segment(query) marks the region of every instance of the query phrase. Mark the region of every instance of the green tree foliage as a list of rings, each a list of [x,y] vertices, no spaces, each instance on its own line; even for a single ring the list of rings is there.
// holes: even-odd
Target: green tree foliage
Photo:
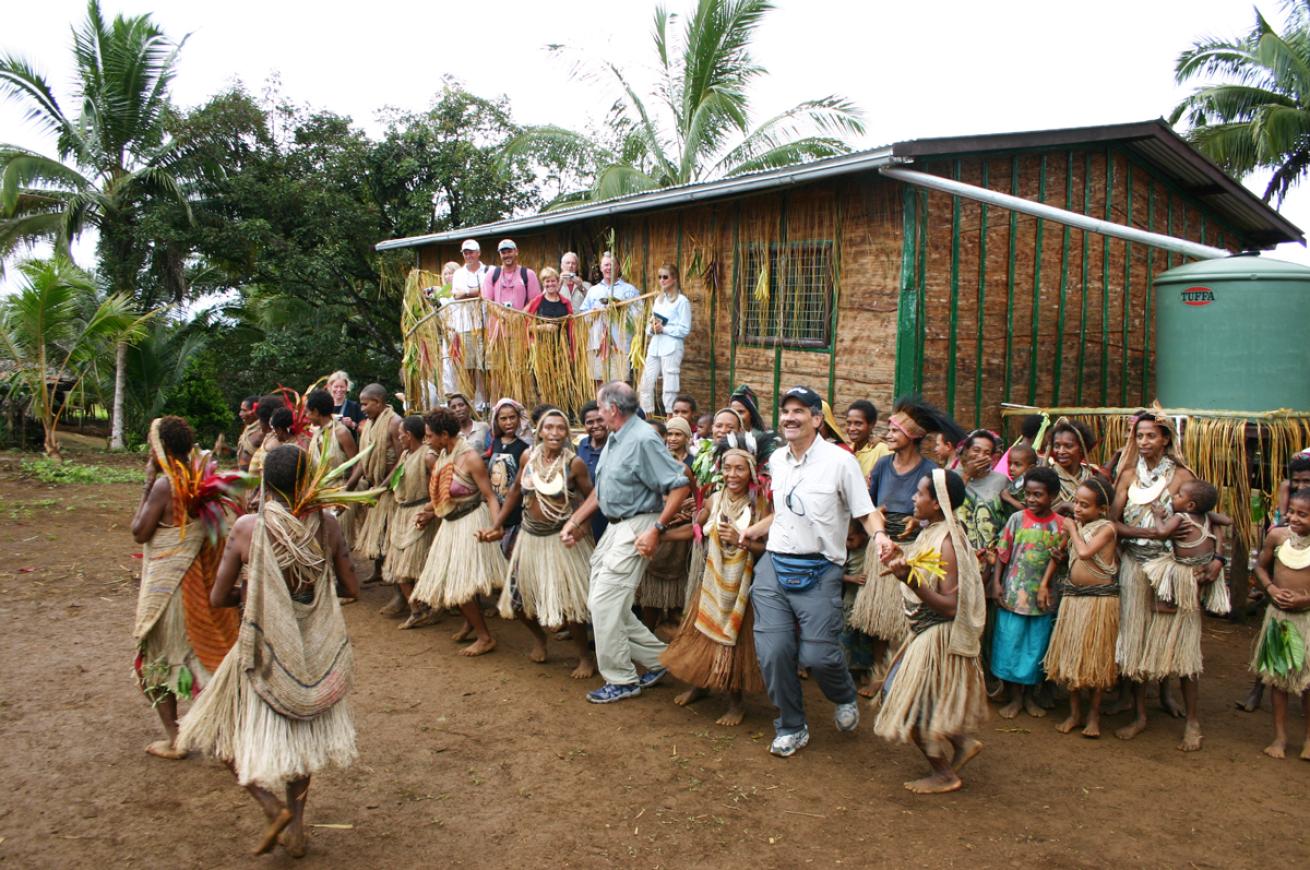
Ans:
[[[1172,111],[1171,124],[1184,118],[1190,127],[1187,136],[1194,145],[1231,174],[1239,178],[1259,168],[1273,171],[1262,198],[1281,204],[1288,191],[1310,170],[1310,0],[1288,2],[1288,20],[1283,33],[1277,32],[1257,9],[1253,29],[1234,38],[1200,40],[1179,56],[1174,73],[1180,85],[1196,79],[1213,80],[1197,88]]]
[[[556,126],[530,127],[512,142],[509,155],[522,155],[550,141],[562,155],[594,153],[602,165],[591,186],[554,199],[552,208],[787,165],[850,151],[843,137],[864,132],[860,111],[848,99],[834,94],[802,102],[756,125],[751,122],[750,91],[767,73],[750,55],[750,46],[759,25],[774,6],[769,0],[700,0],[680,33],[670,32],[678,17],[662,6],[656,7],[652,34],[659,77],[650,104],[630,83],[628,75],[613,63],[603,67],[621,93],[605,123],[618,140],[611,148],[585,134]]]
[[[8,385],[10,399],[27,399],[31,413],[43,424],[45,452],[53,459],[61,458],[56,430],[67,406],[67,397],[79,390],[85,377],[98,365],[103,365],[117,343],[139,338],[149,317],[134,314],[130,300],[122,293],[100,299],[94,281],[64,257],[58,256],[48,260],[27,260],[18,266],[24,279],[17,292],[0,302],[0,359],[6,359],[12,367]]]
[[[200,354],[191,357],[185,365],[181,378],[163,395],[162,413],[181,416],[187,419],[196,431],[202,442],[211,443],[221,434],[232,435],[234,431],[234,417],[215,374],[220,368],[217,361],[208,354]]]
[[[73,33],[73,51],[77,72],[72,100],[77,114],[66,113],[48,82],[28,59],[8,54],[0,59],[0,95],[22,102],[29,122],[55,137],[56,158],[13,145],[0,145],[0,259],[37,241],[52,240],[61,252],[87,227],[97,228],[99,272],[114,292],[134,301],[139,310],[151,310],[161,299],[140,296],[137,278],[150,260],[168,265],[155,285],[179,302],[184,294],[178,251],[156,250],[153,239],[139,229],[143,211],[154,201],[169,201],[186,211],[185,175],[179,171],[187,156],[182,146],[167,135],[168,96],[181,44],[170,42],[147,15],[105,19],[96,0],[90,0],[85,21]],[[113,446],[122,446],[121,407],[123,380],[116,378]],[[125,351],[120,350],[117,365],[121,374]]]

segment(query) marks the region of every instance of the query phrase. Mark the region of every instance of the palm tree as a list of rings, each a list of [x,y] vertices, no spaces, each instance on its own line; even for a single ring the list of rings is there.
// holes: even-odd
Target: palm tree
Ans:
[[[1179,56],[1175,72],[1179,84],[1198,78],[1215,78],[1223,80],[1200,86],[1176,107],[1170,117],[1171,124],[1185,118],[1190,127],[1187,137],[1203,152],[1231,174],[1239,178],[1259,168],[1273,171],[1262,198],[1280,204],[1288,192],[1310,169],[1310,0],[1291,0],[1285,32],[1279,34],[1257,9],[1253,29],[1234,39],[1208,39],[1199,41]]]
[[[25,104],[27,120],[55,137],[57,158],[12,145],[0,145],[0,259],[43,239],[53,241],[57,251],[67,253],[69,242],[89,227],[99,231],[97,254],[100,272],[115,292],[135,301],[140,309],[151,309],[156,301],[137,298],[137,278],[149,254],[150,241],[139,228],[145,206],[157,201],[177,203],[191,217],[179,172],[185,153],[167,134],[168,92],[182,43],[171,43],[146,15],[106,22],[96,0],[89,0],[86,20],[72,37],[78,75],[74,94],[75,114],[64,111],[45,78],[25,59],[10,55],[0,58],[0,95]],[[117,349],[110,448],[123,447],[122,412],[126,344]]]
[[[850,151],[841,136],[864,133],[860,111],[847,98],[831,95],[802,102],[752,128],[749,89],[767,72],[752,60],[749,46],[764,16],[775,7],[769,0],[700,0],[679,37],[669,31],[678,18],[661,5],[655,9],[653,34],[659,77],[650,108],[617,65],[606,63],[603,69],[617,83],[622,95],[609,114],[606,125],[617,134],[618,145],[613,150],[599,149],[589,136],[554,126],[528,127],[511,142],[509,155],[526,153],[546,140],[574,153],[599,150],[601,168],[591,189],[560,196],[546,207],[558,207],[796,163]]]
[[[51,458],[62,459],[56,432],[70,394],[75,393],[98,362],[107,358],[112,347],[140,336],[150,315],[136,315],[129,297],[119,293],[100,300],[94,281],[60,254],[49,260],[30,260],[18,265],[24,280],[18,291],[0,302],[0,358],[6,359],[14,366],[9,381],[9,398],[26,397],[44,430],[44,449]]]

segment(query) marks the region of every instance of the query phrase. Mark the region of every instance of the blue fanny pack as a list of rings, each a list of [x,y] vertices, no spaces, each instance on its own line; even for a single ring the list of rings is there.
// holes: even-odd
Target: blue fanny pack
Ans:
[[[833,564],[820,555],[814,554],[799,555],[773,553],[769,553],[779,585],[785,590],[791,592],[804,591],[816,585],[821,577]]]

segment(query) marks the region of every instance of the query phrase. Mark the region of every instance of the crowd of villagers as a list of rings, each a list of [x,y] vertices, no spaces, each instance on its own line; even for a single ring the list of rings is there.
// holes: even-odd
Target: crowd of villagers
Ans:
[[[976,735],[994,703],[1001,718],[1042,717],[1059,703],[1069,710],[1055,730],[1097,739],[1104,715],[1128,715],[1115,736],[1128,741],[1148,726],[1147,688],[1184,724],[1179,750],[1201,749],[1202,613],[1224,614],[1230,607],[1224,567],[1233,523],[1216,509],[1217,490],[1186,467],[1173,419],[1155,409],[1134,415],[1127,440],[1105,466],[1092,463],[1093,435],[1081,422],[1030,415],[1012,444],[985,428],[966,433],[948,415],[915,397],[900,398],[883,427],[871,401],[853,401],[841,419],[813,391],[799,386],[782,396],[778,432],[767,427],[752,388],[739,386],[726,406],[703,415],[695,397],[669,388],[665,367],[664,419],[647,418],[636,391],[620,380],[603,383],[595,401],[575,410],[500,398],[482,421],[477,399],[454,392],[424,414],[400,415],[383,385],[369,384],[352,400],[344,371],[302,396],[287,391],[243,401],[237,471],[222,471],[183,419],[165,416],[152,424],[147,480],[131,531],[145,551],[135,628],[137,678],[166,730],[146,751],[169,760],[199,750],[223,760],[268,816],[256,852],[307,850],[304,810],[311,774],[355,758],[355,729],[347,704],[354,664],[341,607],[358,599],[359,573],[394,590],[380,614],[413,631],[454,616],[461,656],[480,657],[497,647],[488,616],[518,622],[532,636],[530,659],[545,663],[551,638],[572,644],[577,680],[604,679],[586,698],[599,704],[632,698],[667,678],[685,683],[676,705],[723,697],[722,727],[743,722],[746,696],[763,695],[778,712],[770,752],[790,757],[810,741],[800,682],[809,678],[834,705],[837,730],[855,730],[862,705],[876,710],[875,734],[918,746],[932,770],[906,787],[920,794],[959,789],[961,769],[983,749]],[[1298,698],[1310,716],[1310,454],[1294,456],[1254,572],[1267,605],[1251,661],[1254,709],[1263,686],[1272,691],[1275,736],[1265,753],[1285,755],[1287,701]]]

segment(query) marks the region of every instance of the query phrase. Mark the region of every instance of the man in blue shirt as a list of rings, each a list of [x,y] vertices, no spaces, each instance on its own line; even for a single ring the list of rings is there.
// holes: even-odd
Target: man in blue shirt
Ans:
[[[590,401],[580,410],[585,433],[577,444],[577,454],[586,464],[593,487],[596,480],[596,471],[600,456],[609,435],[596,402]],[[594,541],[599,542],[607,526],[605,516],[598,510],[590,520]]]
[[[599,390],[596,404],[610,434],[602,450],[596,473],[596,487],[560,530],[561,540],[571,547],[582,524],[598,509],[610,523],[596,548],[591,561],[589,605],[596,644],[597,664],[606,685],[587,694],[592,703],[609,703],[632,697],[659,680],[667,671],[658,663],[666,645],[653,635],[633,612],[634,598],[660,537],[690,491],[690,476],[686,466],[674,459],[652,427],[637,416],[637,396],[629,385],[613,381]],[[635,664],[647,669],[639,678]]]

